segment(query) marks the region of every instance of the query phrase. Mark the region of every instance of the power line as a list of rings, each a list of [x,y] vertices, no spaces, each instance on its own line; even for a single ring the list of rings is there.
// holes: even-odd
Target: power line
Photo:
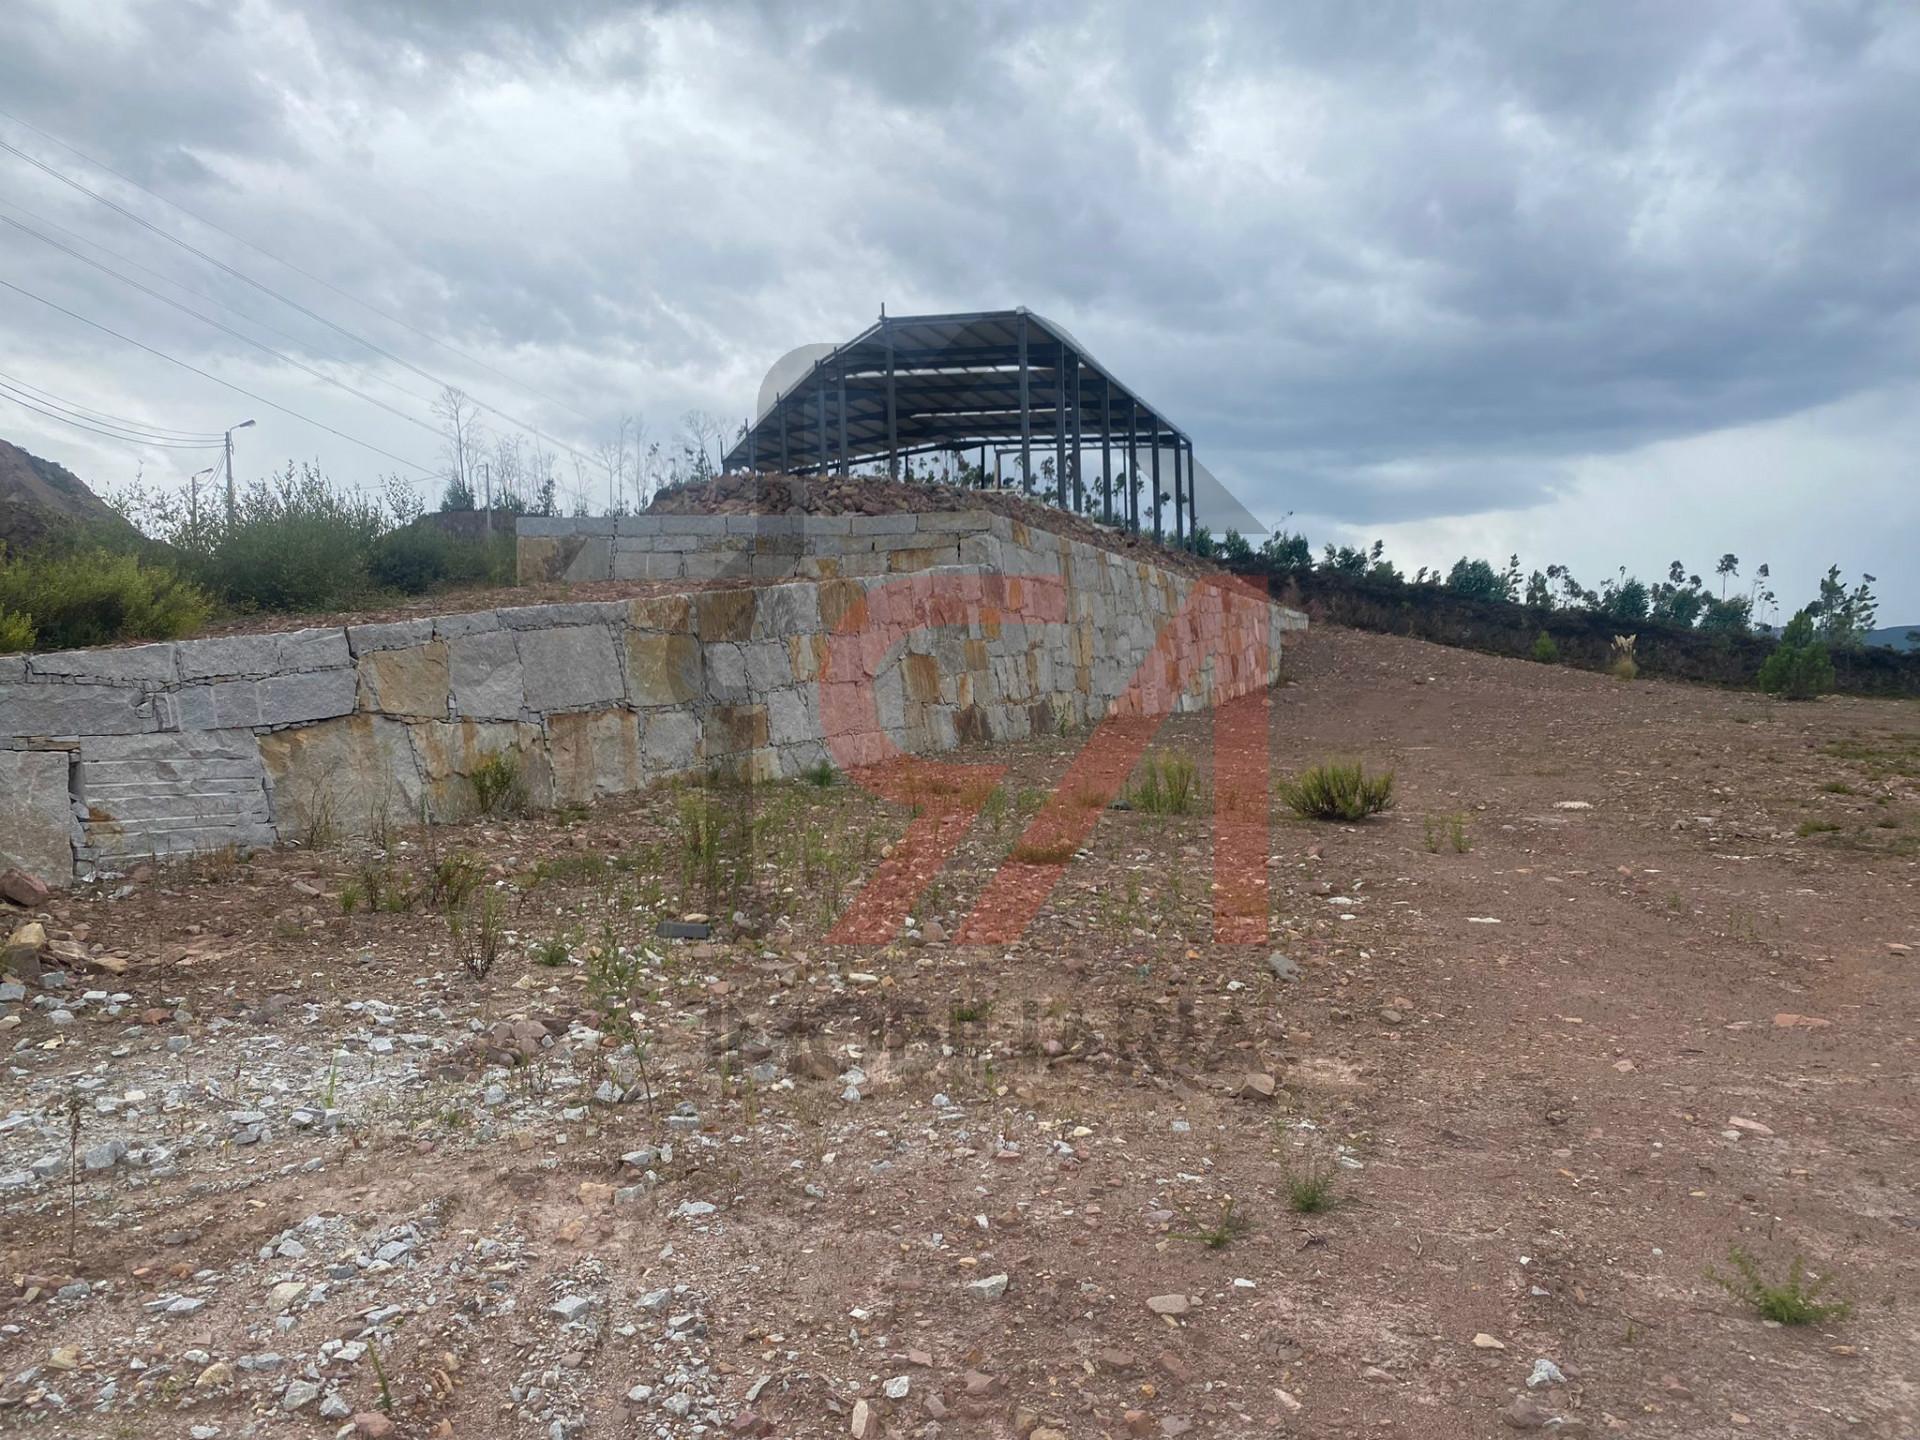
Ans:
[[[246,322],[280,338],[297,347],[312,348],[310,339],[292,333],[263,320],[213,293],[187,284],[154,267],[146,265],[23,206],[1,199],[0,205],[25,216],[39,225],[99,252],[131,268],[239,317]],[[362,369],[363,376],[382,384],[419,404],[432,405],[432,399],[416,394],[378,370]],[[338,363],[351,365],[356,363],[336,355],[328,357]]]
[[[1,278],[0,286],[23,296],[157,357],[179,366],[291,417],[428,475],[437,473],[433,469],[298,412],[183,360],[159,350]]]
[[[0,149],[21,159],[55,179],[111,209],[163,239],[183,249],[224,272],[434,384],[446,388],[458,388],[392,352],[264,284],[190,242],[168,232],[132,210],[90,188],[43,161],[0,138]],[[584,461],[592,462],[594,458],[572,447],[523,420],[473,396],[468,396],[475,406]]]
[[[438,437],[441,433],[437,428],[319,370],[155,290],[10,216],[0,214],[0,222],[22,231],[141,292],[283,362],[307,373]]]
[[[240,244],[334,294],[406,330],[438,348],[535,397],[553,404],[590,423],[594,419],[570,404],[504,372],[461,349],[268,250],[254,242],[185,207],[47,131],[1,108],[0,115],[101,171],[146,194],[197,223]]]
[[[43,408],[22,395],[15,393],[10,386],[0,383],[0,400],[6,400],[47,418],[108,438],[145,447],[181,450],[212,451],[224,449],[224,440],[192,442],[158,439],[151,436],[124,433],[102,426],[97,426],[47,408]]]
[[[0,386],[20,392],[36,402],[72,413],[82,418],[131,431],[143,432],[161,440],[196,441],[218,441],[222,439],[222,432],[189,431],[151,425],[84,406],[4,372],[0,372]]]

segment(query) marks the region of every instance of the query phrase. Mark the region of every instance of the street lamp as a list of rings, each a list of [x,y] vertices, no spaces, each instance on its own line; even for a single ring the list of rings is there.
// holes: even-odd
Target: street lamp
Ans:
[[[233,435],[236,430],[252,427],[256,422],[252,418],[225,431],[226,504],[228,522],[233,521],[237,508],[237,500],[233,461]]]

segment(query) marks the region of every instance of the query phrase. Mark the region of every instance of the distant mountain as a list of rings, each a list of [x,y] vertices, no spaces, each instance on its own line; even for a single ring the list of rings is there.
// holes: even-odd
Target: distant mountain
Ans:
[[[15,554],[54,539],[87,537],[115,547],[137,544],[140,538],[133,526],[97,496],[73,472],[0,439],[0,543]]]
[[[1904,650],[1920,649],[1920,645],[1908,638],[1910,634],[1920,635],[1920,622],[1911,625],[1884,627],[1868,631],[1865,643],[1870,646],[1884,646]]]

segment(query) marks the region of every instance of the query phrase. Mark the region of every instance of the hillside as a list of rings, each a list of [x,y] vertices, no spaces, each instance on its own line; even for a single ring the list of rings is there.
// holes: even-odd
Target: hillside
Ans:
[[[105,544],[132,544],[140,539],[134,527],[90,490],[84,482],[60,464],[41,458],[9,442],[0,439],[0,544],[15,552],[34,548],[52,538],[69,538],[88,532]]]
[[[1900,650],[1911,650],[1920,649],[1908,636],[1920,633],[1920,620],[1914,623],[1877,628],[1867,633],[1866,645],[1888,647]]]

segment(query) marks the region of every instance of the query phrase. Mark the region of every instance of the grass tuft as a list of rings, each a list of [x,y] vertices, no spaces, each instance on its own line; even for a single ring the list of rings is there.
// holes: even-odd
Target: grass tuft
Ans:
[[[1727,1276],[1709,1268],[1708,1276],[1737,1299],[1751,1305],[1763,1318],[1790,1326],[1818,1324],[1845,1319],[1852,1309],[1849,1301],[1819,1299],[1831,1281],[1823,1275],[1808,1282],[1803,1259],[1796,1255],[1783,1282],[1769,1283],[1753,1257],[1737,1246],[1730,1248],[1728,1257],[1735,1273]]]
[[[1299,818],[1346,822],[1357,822],[1393,807],[1395,775],[1392,771],[1368,777],[1359,761],[1352,763],[1325,763],[1312,767],[1291,780],[1279,782],[1278,791],[1283,802]]]

